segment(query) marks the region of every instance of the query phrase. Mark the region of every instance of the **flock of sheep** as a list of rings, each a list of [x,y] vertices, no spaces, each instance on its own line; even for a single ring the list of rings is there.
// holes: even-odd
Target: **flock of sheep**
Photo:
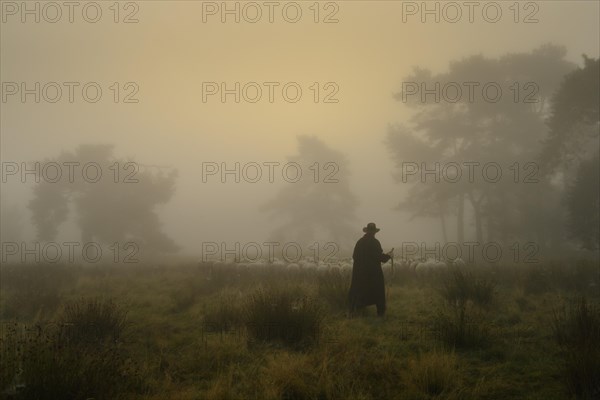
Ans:
[[[237,269],[244,270],[250,270],[271,267],[269,268],[283,269],[289,271],[309,271],[326,272],[336,269],[342,272],[352,272],[353,260],[350,258],[345,258],[333,260],[326,262],[322,260],[316,260],[311,257],[307,257],[301,259],[296,262],[288,262],[276,258],[272,260],[259,260],[252,262],[242,260],[234,263],[229,263],[221,261],[216,261],[211,264],[216,267],[226,265],[234,265]],[[428,271],[439,270],[451,266],[464,266],[466,263],[460,258],[444,261],[431,258],[418,260],[410,259],[403,259],[394,262],[392,267],[392,262],[388,262],[382,265],[383,271],[395,269],[407,269],[416,273],[424,273]]]

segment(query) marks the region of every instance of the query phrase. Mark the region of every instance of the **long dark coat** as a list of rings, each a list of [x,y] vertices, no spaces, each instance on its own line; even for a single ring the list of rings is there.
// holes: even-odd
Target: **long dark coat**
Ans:
[[[391,257],[383,252],[380,242],[371,234],[365,234],[362,238],[357,241],[353,253],[353,265],[351,285],[348,298],[350,309],[360,308],[366,306],[377,304],[385,307],[385,293],[384,278],[381,263],[387,262]]]

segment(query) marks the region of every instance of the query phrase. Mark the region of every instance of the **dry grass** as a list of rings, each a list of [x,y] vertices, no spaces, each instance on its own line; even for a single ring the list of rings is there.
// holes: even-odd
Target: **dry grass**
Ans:
[[[31,302],[16,292],[27,287],[28,280],[44,294],[53,291],[52,276],[2,269],[2,303],[17,307],[2,316],[0,375],[2,391],[20,385],[21,398],[102,399],[231,399],[250,398],[273,399],[399,399],[562,398],[594,396],[597,359],[599,293],[590,284],[594,265],[580,264],[575,267],[550,265],[499,268],[482,274],[473,269],[446,276],[417,279],[399,274],[388,288],[389,310],[385,320],[378,319],[370,309],[365,317],[348,319],[339,311],[345,294],[344,276],[306,271],[276,270],[270,267],[243,271],[228,265],[216,270],[214,266],[132,267],[128,269],[104,269],[63,271],[56,291],[57,311],[45,312],[41,296],[32,295]],[[586,294],[586,302],[560,308],[562,298]],[[533,288],[533,277],[543,274],[548,277],[539,288]],[[45,313],[41,330],[35,327]],[[554,319],[551,312],[559,306]]]
[[[454,393],[461,385],[460,378],[460,374],[458,370],[458,359],[454,352],[432,351],[433,352],[423,353],[409,361],[409,369],[410,373],[407,380],[412,387],[422,394],[429,396],[448,396]]]

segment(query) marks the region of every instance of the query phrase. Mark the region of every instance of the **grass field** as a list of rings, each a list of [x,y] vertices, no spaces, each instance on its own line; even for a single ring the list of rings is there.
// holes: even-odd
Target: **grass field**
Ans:
[[[241,269],[235,265],[183,264],[175,266],[117,265],[90,268],[54,265],[3,265],[1,272],[2,355],[0,369],[2,398],[11,399],[463,399],[600,399],[600,282],[597,262],[579,262],[553,264],[451,268],[418,276],[408,269],[386,270],[388,312],[384,320],[376,317],[374,307],[349,320],[344,309],[349,281],[349,271],[288,270],[267,265]]]

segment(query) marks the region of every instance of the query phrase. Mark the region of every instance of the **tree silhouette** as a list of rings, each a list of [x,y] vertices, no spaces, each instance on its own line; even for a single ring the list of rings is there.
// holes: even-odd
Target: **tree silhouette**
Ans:
[[[600,70],[599,59],[593,60],[584,55],[584,68],[579,68],[566,75],[554,97],[551,114],[548,120],[549,133],[544,142],[544,146],[540,158],[549,172],[560,168],[564,169],[572,166],[576,167],[579,161],[592,158],[596,153],[599,147],[593,145],[598,139],[598,124],[600,120]]]
[[[272,235],[275,240],[297,241],[301,246],[308,245],[319,239],[336,243],[341,249],[345,249],[345,243],[352,241],[355,228],[352,224],[357,203],[356,198],[350,189],[347,158],[341,153],[332,149],[315,136],[298,136],[298,154],[287,158],[289,163],[297,163],[302,169],[302,178],[296,183],[287,183],[276,196],[261,207],[270,217],[281,221],[279,227],[273,231]]]
[[[599,187],[600,177],[600,165],[598,153],[591,159],[582,161],[579,165],[576,177],[574,182],[569,188],[567,194],[567,207],[569,211],[568,227],[571,238],[578,240],[582,248],[589,250],[596,250],[599,248],[600,236],[600,195]]]
[[[573,69],[574,65],[564,59],[567,50],[560,46],[546,45],[527,53],[509,54],[493,59],[477,55],[450,63],[448,72],[435,75],[423,68],[417,68],[412,75],[405,78],[404,82],[424,82],[427,88],[433,88],[435,84],[475,82],[479,85],[474,98],[470,97],[465,86],[462,96],[453,101],[427,96],[423,99],[400,91],[396,96],[416,111],[408,126],[391,126],[386,140],[397,166],[407,161],[429,162],[478,162],[482,164],[492,161],[502,163],[505,179],[492,184],[478,177],[471,183],[464,177],[457,182],[422,183],[412,180],[408,198],[399,206],[414,216],[426,215],[439,217],[445,227],[444,214],[456,215],[457,240],[463,243],[465,236],[465,220],[468,210],[473,217],[474,236],[480,243],[487,232],[487,239],[507,241],[517,236],[526,236],[540,242],[550,240],[535,221],[544,220],[550,210],[536,208],[536,202],[553,190],[548,182],[539,182],[534,185],[519,185],[506,178],[506,170],[509,165],[518,165],[520,169],[527,163],[536,160],[540,145],[545,133],[545,118],[548,113],[549,100],[565,74]],[[502,97],[484,100],[481,87],[490,82],[500,86],[502,90]],[[471,207],[466,211],[465,203]]]
[[[34,189],[34,196],[29,205],[33,215],[33,221],[40,240],[52,240],[57,236],[59,225],[66,220],[69,210],[69,203],[74,206],[83,242],[95,241],[108,244],[117,243],[134,242],[144,251],[143,255],[175,252],[179,249],[172,240],[161,231],[161,226],[155,207],[168,201],[174,192],[175,186],[176,171],[164,171],[139,170],[139,165],[127,160],[118,160],[112,156],[113,145],[82,145],[74,152],[64,152],[57,157],[45,162],[55,162],[61,165],[71,162],[76,162],[83,166],[89,163],[97,163],[103,175],[95,182],[97,168],[83,179],[83,173],[75,172],[72,182],[66,174],[56,183],[41,179]]]
[[[566,75],[554,98],[552,112],[548,121],[549,131],[540,158],[549,175],[562,177],[566,192],[565,196],[568,215],[567,225],[570,237],[577,240],[583,249],[594,250],[599,249],[600,202],[599,197],[600,185],[598,161],[599,157],[600,117],[600,66],[599,59],[591,59],[584,55],[584,66]]]
[[[0,237],[2,242],[17,241],[21,241],[23,238],[23,218],[21,208],[16,204],[7,205],[3,199],[0,203]]]

